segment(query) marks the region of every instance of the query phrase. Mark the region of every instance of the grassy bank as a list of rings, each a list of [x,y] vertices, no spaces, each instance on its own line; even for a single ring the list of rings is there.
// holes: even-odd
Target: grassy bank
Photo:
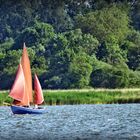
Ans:
[[[140,103],[140,89],[117,89],[113,90],[105,89],[92,89],[86,90],[88,89],[85,89],[81,90],[45,90],[43,91],[45,100],[45,104],[51,105],[55,105],[72,104],[104,104],[121,103]],[[12,100],[9,96],[8,98],[8,91],[0,91],[0,105],[6,105],[11,104]]]

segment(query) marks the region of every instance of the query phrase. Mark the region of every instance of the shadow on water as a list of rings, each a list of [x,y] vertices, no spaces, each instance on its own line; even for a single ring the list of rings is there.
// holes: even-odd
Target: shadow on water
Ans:
[[[114,104],[110,105],[75,105],[53,106],[47,106],[47,113],[42,115],[13,115],[11,112],[10,107],[0,107],[0,140],[12,140],[10,139],[19,140],[27,140],[25,139],[34,140],[140,140],[140,104]]]

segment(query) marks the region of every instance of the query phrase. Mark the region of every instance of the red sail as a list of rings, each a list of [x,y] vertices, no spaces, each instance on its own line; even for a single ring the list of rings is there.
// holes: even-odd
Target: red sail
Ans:
[[[9,95],[11,97],[15,100],[17,101],[18,105],[29,105],[29,101],[28,96],[25,95],[25,80],[23,70],[21,64],[19,64],[15,80]]]
[[[30,63],[28,55],[26,48],[25,43],[24,44],[23,51],[21,60],[21,64],[22,66],[25,79],[25,85],[26,91],[29,97],[29,101],[32,102],[33,101],[32,94],[32,79],[31,72]]]
[[[42,89],[40,83],[36,74],[35,73],[34,82],[34,93],[35,91],[34,100],[34,104],[37,104],[38,105],[43,103],[44,99]]]

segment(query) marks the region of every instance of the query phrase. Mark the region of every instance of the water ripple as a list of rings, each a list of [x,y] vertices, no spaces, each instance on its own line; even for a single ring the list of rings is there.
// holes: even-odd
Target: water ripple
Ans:
[[[112,105],[76,105],[70,106],[72,105],[56,106],[47,106],[47,113],[42,115],[13,115],[9,107],[0,107],[0,140],[8,140],[12,139],[17,140],[47,140],[140,140],[140,104],[123,104],[121,105],[116,104]]]

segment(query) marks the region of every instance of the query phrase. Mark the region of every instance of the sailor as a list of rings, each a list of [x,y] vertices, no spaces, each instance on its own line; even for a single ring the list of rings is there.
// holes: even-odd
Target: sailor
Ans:
[[[35,105],[35,109],[38,109],[38,105],[36,103]]]

